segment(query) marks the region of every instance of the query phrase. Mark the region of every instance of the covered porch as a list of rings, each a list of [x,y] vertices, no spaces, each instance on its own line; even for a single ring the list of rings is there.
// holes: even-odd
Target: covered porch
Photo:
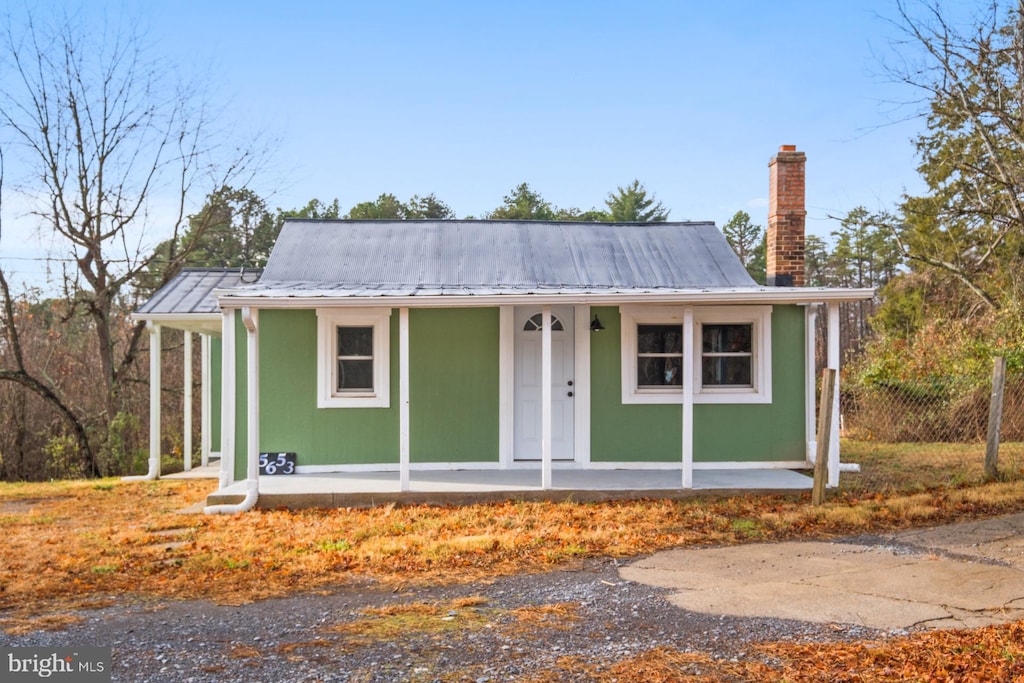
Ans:
[[[553,469],[550,486],[544,487],[539,469],[455,470],[412,470],[404,491],[398,470],[383,470],[337,473],[300,474],[284,476],[259,476],[259,508],[360,507],[385,504],[466,504],[507,500],[571,500],[580,502],[650,498],[670,499],[749,494],[790,494],[811,490],[812,478],[798,471],[783,469],[694,469],[692,488],[680,488],[682,467],[662,469]],[[247,481],[237,481],[207,497],[207,505],[237,504],[245,498]],[[218,464],[211,465],[167,477],[172,478],[219,477]]]

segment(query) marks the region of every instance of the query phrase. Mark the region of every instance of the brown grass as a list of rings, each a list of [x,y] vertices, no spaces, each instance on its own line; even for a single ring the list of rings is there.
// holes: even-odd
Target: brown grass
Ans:
[[[715,658],[704,653],[686,653],[670,648],[656,648],[635,657],[613,662],[591,662],[575,657],[561,658],[554,667],[522,679],[520,683],[557,683],[561,681],[585,679],[594,683],[714,683],[729,681],[753,683],[774,683],[781,680],[790,683],[890,683],[899,681],[1024,681],[1024,621],[1011,624],[958,631],[934,631],[880,641],[845,643],[802,643],[784,642],[766,643],[756,647],[753,655],[739,660]]]
[[[4,561],[0,566],[0,628],[17,629],[43,627],[42,616],[51,619],[112,595],[169,598],[208,598],[231,604],[351,582],[377,581],[393,585],[479,581],[502,575],[546,570],[594,557],[628,557],[683,545],[716,545],[807,536],[816,537],[904,528],[1024,510],[1024,481],[981,482],[981,447],[847,445],[844,460],[863,463],[864,473],[843,475],[843,486],[824,507],[810,507],[807,495],[592,503],[508,502],[457,507],[424,506],[326,510],[264,510],[233,516],[182,515],[177,512],[211,492],[216,482],[195,480],[67,482],[36,484],[0,484],[0,532],[5,537]],[[1003,448],[1007,473],[1021,448]]]

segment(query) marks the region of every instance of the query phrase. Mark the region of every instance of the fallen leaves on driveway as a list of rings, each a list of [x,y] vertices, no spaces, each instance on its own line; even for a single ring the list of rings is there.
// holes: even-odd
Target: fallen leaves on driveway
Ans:
[[[879,531],[957,520],[1024,509],[1024,482],[1000,483],[902,496],[839,500],[822,507],[809,507],[805,496],[703,498],[677,501],[651,500],[594,503],[513,501],[453,507],[419,505],[327,510],[261,510],[233,516],[180,515],[180,511],[210,493],[215,482],[191,480],[127,482],[111,481],[0,485],[0,531],[4,538],[4,561],[0,567],[0,608],[5,619],[70,610],[113,594],[212,599],[222,603],[238,603],[346,581],[380,581],[395,584],[464,582],[517,573],[542,571],[589,557],[632,557],[665,548]]]

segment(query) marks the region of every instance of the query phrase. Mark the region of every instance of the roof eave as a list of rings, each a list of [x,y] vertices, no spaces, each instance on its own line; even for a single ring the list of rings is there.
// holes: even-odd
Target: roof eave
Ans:
[[[223,318],[222,313],[142,313],[136,312],[131,314],[131,319],[138,321],[157,323],[165,327],[204,334],[220,336]]]
[[[671,291],[627,292],[487,294],[481,295],[467,294],[372,296],[339,296],[327,290],[320,293],[289,294],[287,290],[267,290],[260,294],[227,290],[213,291],[221,308],[237,308],[245,306],[264,309],[311,308],[384,306],[402,308],[479,307],[483,306],[564,304],[611,305],[639,303],[684,304],[736,304],[753,302],[767,304],[805,304],[867,300],[873,298],[875,290],[871,288],[798,288],[759,287],[747,288],[675,290]]]

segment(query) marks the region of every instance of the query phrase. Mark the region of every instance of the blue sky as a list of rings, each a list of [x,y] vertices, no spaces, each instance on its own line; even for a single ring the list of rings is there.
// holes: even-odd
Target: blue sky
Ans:
[[[722,226],[738,209],[748,211],[756,223],[766,223],[767,162],[781,144],[794,144],[807,154],[808,230],[826,237],[836,224],[830,218],[862,204],[871,210],[891,207],[905,191],[920,192],[912,140],[922,125],[891,104],[916,95],[885,80],[877,54],[887,52],[895,31],[884,19],[895,15],[895,0],[849,2],[724,0],[720,2],[663,1],[369,2],[249,2],[197,0],[136,0],[113,4],[89,3],[81,11],[89,21],[122,9],[146,25],[153,51],[186,74],[200,74],[224,105],[223,114],[234,130],[263,130],[278,141],[266,170],[253,187],[275,208],[297,208],[312,198],[339,199],[344,209],[388,191],[403,199],[433,192],[463,217],[493,210],[514,186],[524,181],[558,207],[601,208],[608,192],[637,178],[669,208],[671,220],[711,220]],[[19,260],[42,249],[27,237],[35,221],[5,206],[0,259],[22,279],[32,280],[33,261]]]

